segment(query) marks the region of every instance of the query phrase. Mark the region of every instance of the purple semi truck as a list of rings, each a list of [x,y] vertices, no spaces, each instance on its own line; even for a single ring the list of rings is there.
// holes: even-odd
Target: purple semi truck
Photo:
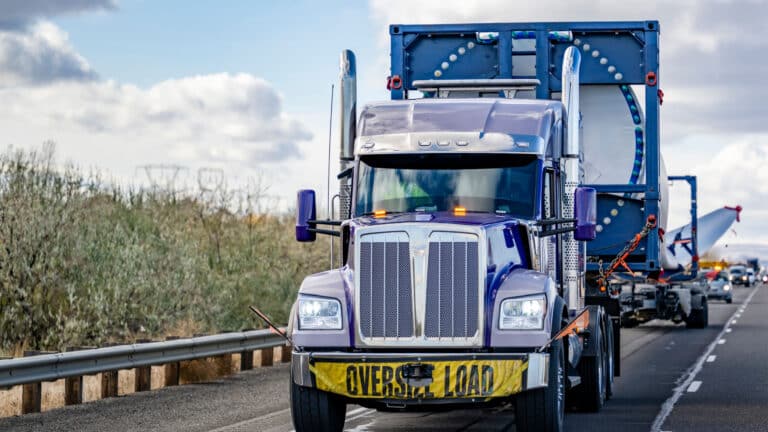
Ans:
[[[630,241],[650,218],[642,212],[657,211],[658,196],[642,188],[658,186],[658,171],[643,171],[657,178],[640,185],[639,169],[630,159],[629,193],[612,184],[604,193],[640,224],[613,224],[601,215],[596,186],[585,186],[584,173],[590,169],[582,143],[580,88],[607,86],[617,94],[630,124],[630,154],[636,154],[632,110],[626,106],[628,84],[657,85],[656,63],[639,64],[635,57],[657,49],[658,24],[652,21],[631,23],[548,23],[392,26],[392,74],[387,83],[393,100],[367,104],[357,116],[354,54],[345,50],[341,57],[341,131],[340,216],[334,220],[318,220],[313,190],[298,191],[296,238],[301,242],[314,241],[317,234],[336,235],[341,267],[307,277],[301,285],[288,330],[294,347],[291,369],[291,410],[296,431],[342,431],[347,403],[391,411],[502,404],[514,405],[518,431],[563,431],[566,395],[581,410],[598,411],[612,394],[613,376],[618,374],[618,311],[618,298],[589,277],[587,242],[614,234]],[[642,240],[643,262],[657,263],[658,244]],[[600,47],[602,54],[588,49],[587,40]],[[621,215],[612,208],[609,216],[620,222]],[[611,65],[602,64],[601,55],[609,56]]]

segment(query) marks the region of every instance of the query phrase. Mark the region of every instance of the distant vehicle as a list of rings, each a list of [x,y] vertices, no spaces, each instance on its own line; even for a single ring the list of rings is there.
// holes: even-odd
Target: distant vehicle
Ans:
[[[742,265],[734,265],[729,268],[729,272],[730,274],[729,279],[732,285],[739,285],[750,286],[749,279],[747,274],[746,267]]]
[[[719,299],[724,300],[728,303],[732,303],[732,287],[730,281],[730,275],[728,271],[720,271],[714,279],[709,282],[709,289],[706,296],[711,299]]]
[[[747,286],[750,286],[756,283],[757,279],[755,273],[755,271],[751,268],[747,268],[747,272],[748,282]]]

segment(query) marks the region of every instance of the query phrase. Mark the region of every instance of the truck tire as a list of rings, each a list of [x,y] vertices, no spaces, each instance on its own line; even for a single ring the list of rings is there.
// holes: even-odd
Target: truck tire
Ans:
[[[596,327],[596,332],[593,342],[596,347],[596,354],[592,357],[584,357],[579,361],[578,368],[581,379],[581,384],[574,389],[572,399],[577,409],[581,411],[592,412],[597,412],[602,408],[607,396],[606,374],[605,367],[606,363],[605,359],[606,355],[606,338],[603,332],[603,325]]]
[[[346,402],[341,398],[333,394],[313,388],[296,385],[291,375],[291,384],[290,395],[291,411],[294,428],[296,432],[339,432],[343,430],[346,414]]]
[[[686,326],[689,328],[697,328],[699,329],[708,327],[708,308],[707,301],[706,297],[702,296],[701,299],[701,307],[692,310],[690,316],[687,317],[686,322]]]
[[[561,432],[564,428],[565,400],[565,358],[563,341],[561,339],[552,343],[550,348],[549,377],[549,384],[547,388],[524,391],[515,397],[515,410],[516,432]],[[560,329],[552,331],[553,335]]]

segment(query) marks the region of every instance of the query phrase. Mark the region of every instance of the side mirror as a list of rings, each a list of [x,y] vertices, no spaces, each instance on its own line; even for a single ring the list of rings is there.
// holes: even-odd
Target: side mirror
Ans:
[[[587,187],[577,187],[574,193],[574,215],[576,220],[575,224],[574,239],[580,241],[590,241],[596,239],[596,222],[597,204],[596,189]]]
[[[297,209],[295,233],[297,242],[312,242],[316,240],[316,232],[310,230],[315,228],[315,224],[308,222],[316,219],[316,213],[315,190],[306,189],[304,190],[299,190],[297,196]]]

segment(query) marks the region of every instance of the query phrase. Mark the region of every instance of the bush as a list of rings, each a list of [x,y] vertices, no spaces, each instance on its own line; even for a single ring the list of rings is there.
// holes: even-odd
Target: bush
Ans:
[[[255,304],[283,324],[303,276],[327,268],[327,241],[308,246],[293,241],[293,219],[285,214],[255,214],[247,208],[235,211],[233,198],[226,190],[183,196],[168,191],[123,189],[106,184],[73,168],[54,169],[52,150],[32,153],[16,152],[0,156],[0,350],[19,348],[61,350],[66,346],[97,345],[107,341],[127,341],[135,337],[161,336],[187,328],[208,333],[259,326],[247,306]]]

